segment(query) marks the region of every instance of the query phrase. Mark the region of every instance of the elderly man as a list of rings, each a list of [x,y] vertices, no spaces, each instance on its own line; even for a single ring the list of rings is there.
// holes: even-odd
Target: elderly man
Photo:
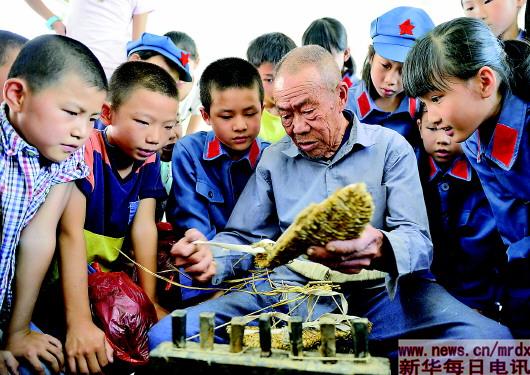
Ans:
[[[437,338],[511,338],[506,328],[480,315],[459,302],[429,278],[432,247],[414,153],[405,139],[394,131],[377,126],[362,126],[350,111],[344,111],[348,88],[341,80],[338,67],[329,53],[319,46],[306,46],[291,50],[278,65],[274,88],[274,96],[288,137],[269,147],[264,154],[236,205],[224,232],[218,234],[213,241],[246,244],[256,242],[264,238],[276,239],[289,225],[300,211],[311,203],[321,201],[341,187],[358,182],[365,182],[374,200],[375,210],[372,222],[358,239],[329,242],[325,248],[312,247],[307,250],[309,258],[336,270],[324,272],[315,263],[299,261],[275,268],[269,276],[274,285],[305,285],[315,273],[347,282],[342,285],[342,291],[350,300],[349,314],[367,317],[373,324],[371,347],[383,355],[397,350],[397,338]],[[232,317],[259,311],[276,311],[313,318],[337,309],[333,300],[320,298],[314,307],[294,301],[274,307],[282,299],[282,295],[254,294],[233,292],[188,309],[188,336],[198,333],[198,313],[203,312],[216,312],[216,324],[224,323]],[[193,228],[172,249],[176,262],[198,281],[210,281],[215,285],[252,267],[252,257],[192,243],[196,240],[205,240],[204,236]],[[150,347],[171,339],[170,318],[161,321],[150,332]],[[348,279],[347,274],[373,274],[375,269],[386,272],[386,278],[377,276]],[[263,291],[272,290],[268,280],[248,287]],[[225,330],[217,330],[216,341],[226,341]]]

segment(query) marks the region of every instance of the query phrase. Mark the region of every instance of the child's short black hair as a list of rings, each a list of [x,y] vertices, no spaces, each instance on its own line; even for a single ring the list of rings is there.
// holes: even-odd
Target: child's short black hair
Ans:
[[[254,66],[244,59],[234,57],[230,57],[217,60],[208,65],[204,71],[200,79],[200,98],[206,112],[209,113],[212,102],[212,98],[211,94],[213,89],[223,90],[231,88],[256,88],[259,92],[259,97],[261,104],[264,99],[264,90],[260,76],[258,72]]]
[[[100,63],[93,53],[82,43],[66,36],[47,34],[35,38],[27,42],[21,50],[11,68],[8,78],[21,78],[25,80],[33,94],[38,92],[61,81],[63,77],[69,73],[73,73],[91,86],[106,91],[108,87],[106,76]]]
[[[12,49],[21,49],[28,39],[18,34],[8,31],[4,30],[0,30],[0,66],[4,65],[6,62],[8,50],[9,51]]]
[[[181,49],[189,53],[191,58],[196,61],[199,57],[197,49],[195,42],[189,35],[184,32],[178,31],[170,31],[163,35],[169,37],[176,46]]]
[[[111,78],[109,88],[109,95],[110,101],[114,109],[119,108],[128,98],[133,91],[138,88],[142,88],[178,100],[178,90],[175,81],[167,71],[157,65],[148,62],[140,61],[130,61],[122,64],[116,69]]]
[[[271,33],[267,33],[260,36],[251,41],[247,50],[247,60],[253,65],[258,68],[265,63],[270,63],[275,66],[280,61],[283,56],[296,47],[296,43],[291,38],[284,34],[279,32],[273,32]]]

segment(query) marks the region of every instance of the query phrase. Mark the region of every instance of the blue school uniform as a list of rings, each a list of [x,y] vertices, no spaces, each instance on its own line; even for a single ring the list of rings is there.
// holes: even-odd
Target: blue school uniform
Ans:
[[[234,161],[226,148],[215,135],[214,131],[206,132],[202,131],[187,136],[175,144],[172,159],[173,185],[167,207],[167,213],[168,219],[176,230],[182,234],[188,229],[196,228],[210,240],[216,233],[223,230],[237,200],[260,159],[262,151],[270,144],[256,138],[245,155]]]
[[[226,148],[215,135],[214,131],[206,132],[202,131],[187,136],[176,143],[172,156],[173,183],[167,206],[167,216],[176,231],[178,236],[182,236],[187,229],[196,228],[209,239],[213,238],[216,234],[224,229],[235,204],[248,180],[253,173],[263,151],[269,144],[256,137],[246,153],[237,160],[233,159]],[[184,301],[199,293],[192,290],[184,289],[182,295]],[[181,284],[190,285],[190,280],[186,277],[181,277]]]
[[[396,131],[406,138],[416,151],[420,144],[420,139],[415,120],[415,114],[419,104],[417,99],[405,96],[396,110],[392,112],[387,112],[380,109],[371,97],[364,81],[359,79],[348,91],[348,99],[346,109],[352,110],[362,123],[379,125]]]
[[[452,295],[469,306],[478,310],[492,318],[498,318],[499,299],[503,288],[499,275],[504,269],[506,262],[506,247],[501,240],[490,205],[485,195],[479,180],[466,157],[462,155],[455,158],[448,170],[442,170],[430,155],[422,158],[421,176],[434,250],[433,264],[431,268],[437,279]]]
[[[528,130],[530,119],[530,103],[508,92],[504,95],[501,111],[497,123],[491,131],[479,128],[470,138],[463,143],[463,150],[476,170],[492,208],[498,228],[504,242],[508,246],[507,253],[509,271],[506,276],[507,294],[505,298],[505,312],[511,328],[515,327],[517,336],[530,337],[530,269],[529,265],[530,245],[530,146]]]

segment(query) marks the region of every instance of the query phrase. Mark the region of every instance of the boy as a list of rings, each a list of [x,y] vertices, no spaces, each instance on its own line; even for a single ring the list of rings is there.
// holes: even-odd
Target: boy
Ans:
[[[521,9],[525,4],[527,0],[497,0],[493,1],[475,0],[462,0],[461,3],[465,16],[468,17],[480,19],[487,23],[494,35],[503,40],[517,39],[522,40],[527,36],[525,30],[520,29],[518,25],[518,16]]]
[[[54,371],[59,371],[63,362],[62,346],[57,339],[30,330],[30,322],[37,295],[55,249],[57,225],[73,187],[73,180],[85,177],[88,171],[83,159],[82,146],[89,135],[106,95],[107,84],[103,69],[97,59],[84,45],[70,38],[54,35],[45,35],[28,42],[22,49],[14,62],[3,88],[4,101],[0,111],[0,118],[2,125],[0,136],[0,192],[2,225],[2,239],[0,251],[0,305],[2,312],[0,322],[6,348],[19,358],[23,357],[38,371],[42,371],[41,359],[49,363]],[[86,331],[100,331],[91,324]],[[11,288],[14,279],[14,294]]]
[[[89,263],[97,261],[103,269],[117,269],[119,265],[118,258],[121,250],[131,249],[137,263],[156,273],[157,231],[155,221],[155,207],[157,199],[167,197],[160,176],[160,164],[158,152],[168,142],[177,120],[178,94],[175,82],[167,72],[154,64],[143,62],[127,62],[118,67],[110,81],[110,103],[103,104],[101,117],[106,127],[103,131],[94,130],[86,144],[85,159],[89,167],[89,176],[78,182],[67,205],[62,222],[61,248],[68,249],[70,256],[63,258],[64,272],[68,270],[71,281],[66,283],[86,288],[86,272],[82,272],[87,259]],[[139,283],[156,307],[159,317],[164,313],[156,303],[155,278],[144,271],[139,270]],[[70,296],[74,301],[77,297],[73,292]],[[85,298],[83,309],[89,304]]]
[[[443,129],[428,121],[428,115],[421,103],[417,121],[418,126],[426,154],[420,160],[420,172],[429,219],[434,248],[434,255],[431,269],[439,282],[455,297],[464,303],[491,318],[498,320],[502,298],[502,284],[501,275],[506,263],[506,247],[503,243],[497,230],[494,217],[477,175],[463,154],[460,144],[453,141],[451,136]]]
[[[268,142],[275,143],[286,135],[272,97],[272,90],[274,78],[274,70],[276,65],[285,54],[296,47],[295,42],[283,33],[274,32],[262,35],[251,41],[247,50],[247,59],[258,71],[262,80],[265,94],[264,101],[264,108],[261,120],[261,129],[258,136]]]
[[[141,37],[135,41],[129,42],[127,49],[128,57],[129,61],[145,61],[159,66],[166,70],[175,80],[180,97],[179,100],[179,106],[183,103],[181,101],[182,93],[179,87],[183,87],[190,83],[192,83],[193,79],[190,72],[190,68],[193,61],[191,54],[177,47],[171,38],[165,35],[163,36],[147,33],[143,33]],[[172,182],[171,165],[171,156],[175,142],[182,137],[182,133],[181,111],[179,107],[178,114],[179,119],[168,142],[161,150],[161,173],[162,181],[168,194],[170,190]],[[157,213],[157,218],[163,217],[163,212],[165,209],[166,201],[161,201]]]
[[[260,159],[263,149],[269,144],[257,138],[260,128],[264,91],[259,73],[249,62],[238,58],[224,58],[211,63],[204,71],[200,80],[201,113],[204,121],[212,127],[212,131],[190,134],[175,144],[172,160],[173,184],[168,202],[167,211],[168,220],[173,226],[179,239],[188,229],[196,228],[210,240],[217,232],[223,230],[237,200]],[[183,299],[189,298],[193,293],[189,290],[183,290]],[[180,278],[184,283],[190,279]]]
[[[4,83],[6,80],[10,69],[15,59],[23,46],[28,40],[24,37],[19,35],[5,30],[0,30],[0,102],[4,101],[3,100],[3,94],[1,88],[3,88]]]

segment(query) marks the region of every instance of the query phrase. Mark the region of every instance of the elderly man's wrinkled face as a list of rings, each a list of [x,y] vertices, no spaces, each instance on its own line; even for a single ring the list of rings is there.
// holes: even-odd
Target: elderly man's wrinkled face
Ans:
[[[307,66],[295,73],[283,71],[276,77],[274,85],[274,96],[281,119],[287,133],[302,152],[312,158],[331,158],[339,147],[347,124],[342,113],[347,97],[347,87],[340,82],[334,91],[326,87],[315,67]]]

